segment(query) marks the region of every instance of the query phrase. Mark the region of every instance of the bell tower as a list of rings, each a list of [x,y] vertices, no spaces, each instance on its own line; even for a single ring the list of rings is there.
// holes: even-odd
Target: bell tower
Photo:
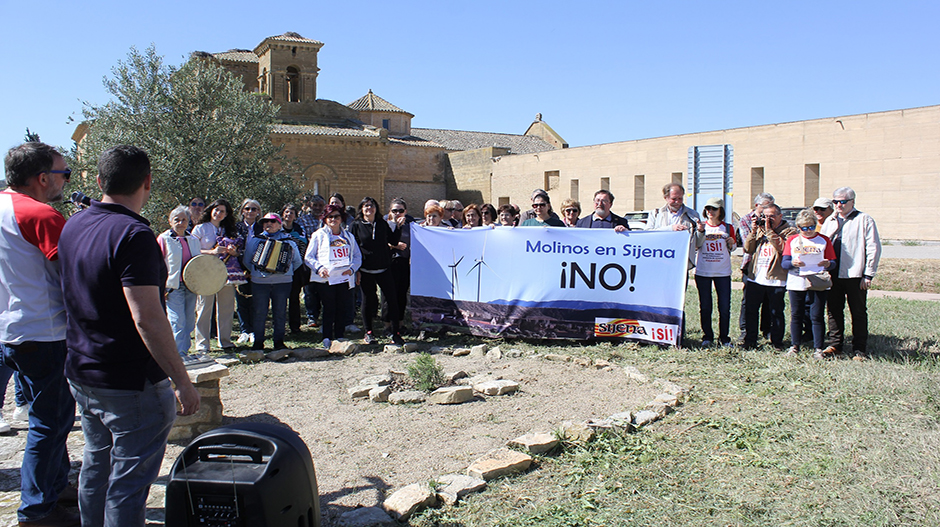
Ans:
[[[319,70],[317,63],[318,52],[323,45],[322,42],[305,38],[294,32],[288,32],[281,35],[266,38],[253,51],[258,57],[258,86],[260,92],[268,94],[274,103],[283,106],[289,103],[314,103],[317,98],[316,81]]]

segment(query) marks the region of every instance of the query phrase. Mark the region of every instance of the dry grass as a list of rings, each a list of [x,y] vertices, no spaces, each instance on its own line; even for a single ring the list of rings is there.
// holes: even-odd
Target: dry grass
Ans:
[[[900,291],[934,293],[940,293],[940,260],[934,259],[881,259],[878,274],[873,282],[873,288],[888,291]]]

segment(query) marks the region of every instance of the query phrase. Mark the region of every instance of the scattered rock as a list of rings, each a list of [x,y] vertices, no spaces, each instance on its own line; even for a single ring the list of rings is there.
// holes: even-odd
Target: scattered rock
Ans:
[[[645,426],[656,421],[662,417],[658,413],[648,410],[642,410],[635,413],[633,423],[637,428]]]
[[[596,369],[601,370],[609,370],[613,368],[613,365],[609,361],[601,359],[596,359],[593,364]]]
[[[531,465],[532,459],[529,455],[509,449],[504,447],[490,452],[483,457],[473,462],[467,470],[469,476],[480,478],[488,481],[501,476],[526,470]]]
[[[643,384],[649,382],[649,378],[638,370],[635,366],[624,366],[624,371],[627,377],[632,380],[638,383]]]
[[[201,364],[187,368],[187,374],[190,380],[194,384],[198,384],[220,379],[229,375],[229,370],[227,366],[224,366],[217,361],[209,363]]]
[[[455,350],[445,347],[435,346],[430,348],[429,353],[434,354],[443,354],[452,355]]]
[[[509,380],[492,380],[472,385],[474,390],[488,396],[492,396],[501,395],[514,392],[519,389],[519,385],[517,382]]]
[[[608,418],[604,419],[589,419],[585,424],[589,427],[595,430],[601,429],[608,430],[613,428],[614,424],[612,420]]]
[[[233,356],[228,356],[224,357],[219,357],[215,359],[217,363],[223,366],[227,367],[238,363],[241,361],[237,357]]]
[[[612,415],[608,418],[611,422],[614,429],[621,430],[627,432],[632,432],[635,428],[633,422],[634,417],[632,412],[621,412]]]
[[[333,340],[329,352],[336,355],[350,355],[362,351],[363,349],[362,345],[352,341],[346,340]]]
[[[589,367],[593,365],[593,361],[591,359],[584,357],[575,357],[572,359],[575,364],[585,367]]]
[[[517,349],[513,349],[506,352],[505,355],[508,358],[519,358],[523,356],[523,352]]]
[[[566,355],[552,354],[545,354],[543,357],[547,360],[551,361],[562,362],[571,362],[571,357]]]
[[[677,396],[669,393],[659,394],[654,400],[653,403],[661,403],[673,408],[681,404]]]
[[[559,441],[554,435],[546,433],[529,433],[507,442],[509,446],[515,446],[520,447],[532,454],[538,454],[550,451],[557,447]]]
[[[346,390],[352,399],[367,397],[372,389],[376,387],[375,385],[359,385]]]
[[[469,355],[473,358],[484,358],[487,350],[487,344],[478,344],[480,345],[473,346],[470,351]]]
[[[358,384],[365,386],[386,386],[392,383],[392,376],[391,371],[383,374],[366,377],[360,380]]]
[[[383,353],[401,353],[404,351],[402,346],[394,344],[386,344],[383,349]]]
[[[407,353],[412,353],[418,351],[420,347],[418,343],[410,342],[406,343],[402,346],[404,352]]]
[[[680,404],[686,402],[689,394],[689,390],[677,384],[667,380],[658,378],[655,381],[656,386],[660,388],[665,392],[676,396]]]
[[[395,492],[385,500],[382,506],[390,516],[400,521],[406,521],[415,513],[427,507],[435,504],[437,500],[436,494],[430,488],[427,484],[423,484],[415,483],[402,488]]]
[[[444,376],[446,382],[449,384],[453,383],[458,380],[468,378],[469,376],[467,372],[460,370],[462,371],[453,372],[449,373]]]
[[[393,519],[380,507],[372,506],[374,507],[364,507],[352,510],[344,513],[339,517],[337,525],[340,527],[366,527],[391,526],[399,524]]]
[[[663,403],[654,401],[647,404],[644,408],[645,410],[652,411],[658,414],[660,418],[664,417],[673,410],[673,408]]]
[[[415,390],[406,390],[408,391],[395,392],[389,395],[388,400],[389,404],[396,404],[419,403],[423,402],[427,400],[427,395],[423,392]]]
[[[495,347],[486,352],[486,358],[493,361],[502,360],[503,355],[499,347]]]
[[[466,356],[470,354],[471,350],[468,348],[457,348],[453,350],[453,356],[455,357]]]
[[[370,401],[375,402],[387,402],[390,394],[391,394],[391,390],[389,386],[376,386],[369,391],[368,394]]]
[[[431,393],[427,400],[429,403],[440,404],[459,404],[467,401],[473,399],[473,389],[466,386],[452,386],[448,387],[439,388]]]
[[[291,350],[291,355],[296,358],[302,360],[310,360],[329,356],[329,351],[322,348],[300,348],[298,349]]]
[[[461,474],[450,474],[439,477],[436,481],[439,484],[436,489],[437,497],[446,504],[452,506],[456,504],[458,500],[469,493],[478,492],[482,490],[486,487],[486,483],[483,479]]]
[[[264,357],[264,353],[259,350],[249,350],[238,354],[238,359],[243,363],[249,363],[260,362]]]
[[[566,421],[562,423],[560,433],[563,438],[570,441],[588,442],[594,439],[596,431],[585,423],[574,423],[570,421]]]
[[[285,359],[290,354],[291,350],[286,348],[281,349],[272,351],[265,354],[265,359],[272,361],[279,361]]]
[[[500,376],[495,376],[491,373],[486,373],[484,374],[477,375],[468,378],[468,384],[471,386],[490,381],[500,380],[503,378]]]

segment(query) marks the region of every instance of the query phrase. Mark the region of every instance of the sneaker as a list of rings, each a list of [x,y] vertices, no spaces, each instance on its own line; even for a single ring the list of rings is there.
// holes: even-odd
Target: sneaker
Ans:
[[[321,346],[325,349],[329,350],[331,347],[332,341],[328,338],[324,338],[322,341]]]
[[[345,327],[345,331],[347,332],[354,333],[360,332],[361,330],[359,327],[354,324],[350,324]]]
[[[28,422],[29,418],[29,406],[17,406],[14,411],[12,415],[12,420],[17,421],[24,422]]]
[[[44,517],[38,520],[19,520],[19,526],[27,526],[43,527],[47,526],[68,527],[79,527],[81,523],[79,515],[68,511],[61,505],[56,504],[51,513]]]
[[[11,426],[4,420],[2,416],[0,416],[0,434],[5,434],[10,432],[11,430]]]
[[[828,352],[829,348],[824,349],[816,349],[812,357],[817,360],[826,360],[834,358],[836,354]]]
[[[274,341],[273,346],[273,350],[277,351],[278,350],[289,349],[287,345],[282,341]]]
[[[372,344],[375,340],[372,331],[368,331],[363,338],[364,343],[367,344]]]
[[[236,341],[236,344],[241,345],[247,344],[249,343],[251,338],[249,334],[245,333],[241,333]]]
[[[713,345],[713,341],[709,340],[703,340],[701,343],[701,347],[704,348],[708,348],[712,346]]]
[[[792,346],[787,350],[786,355],[790,356],[794,356],[798,355],[799,351],[799,347],[797,346]]]
[[[403,346],[405,342],[404,341],[402,337],[399,333],[395,333],[392,337],[392,341],[395,345],[402,346]]]

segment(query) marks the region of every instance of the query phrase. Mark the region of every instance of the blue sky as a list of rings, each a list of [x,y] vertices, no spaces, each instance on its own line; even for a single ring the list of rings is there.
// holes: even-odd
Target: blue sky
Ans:
[[[0,146],[4,150],[21,142],[27,126],[49,143],[68,147],[82,100],[104,103],[108,98],[101,81],[133,45],[142,50],[152,43],[169,63],[179,64],[194,50],[217,52],[235,48],[252,48],[266,37],[292,31],[326,43],[319,55],[318,97],[348,103],[370,90],[415,115],[414,127],[523,133],[538,112],[572,147],[693,132],[940,104],[940,2],[800,1],[693,2],[689,1],[524,1],[298,2],[58,1],[28,2],[0,0],[4,23],[0,38],[4,55],[4,82],[0,83]]]

